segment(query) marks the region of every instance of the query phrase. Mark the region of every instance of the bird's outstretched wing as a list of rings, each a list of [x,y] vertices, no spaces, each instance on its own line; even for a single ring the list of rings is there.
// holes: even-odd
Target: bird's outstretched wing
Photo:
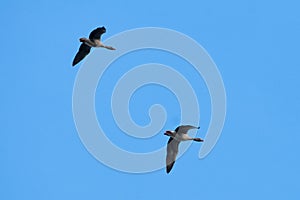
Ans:
[[[89,38],[89,39],[93,41],[94,40],[99,40],[101,39],[101,35],[106,32],[106,30],[104,26],[102,27],[100,27],[95,29],[90,33]]]
[[[189,125],[182,125],[180,126],[175,129],[176,133],[188,134],[186,133],[191,129],[200,129],[200,127],[197,127]]]
[[[74,66],[82,60],[85,56],[89,54],[91,47],[84,43],[82,43],[73,61],[72,66]]]
[[[166,171],[168,174],[171,170],[176,160],[176,155],[177,157],[178,151],[179,141],[176,140],[171,137],[170,138],[168,141],[167,149],[166,166]]]

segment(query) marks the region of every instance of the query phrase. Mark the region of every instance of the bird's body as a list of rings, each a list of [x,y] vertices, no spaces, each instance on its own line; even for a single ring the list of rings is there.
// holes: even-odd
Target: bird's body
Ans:
[[[101,35],[106,32],[106,31],[105,27],[100,27],[95,29],[90,33],[89,38],[81,38],[79,39],[82,44],[81,44],[79,49],[73,61],[72,66],[74,66],[82,60],[85,56],[89,54],[92,47],[100,48],[99,47],[105,48],[111,50],[116,50],[113,47],[102,44],[101,39]]]
[[[191,140],[193,139],[186,134],[180,133],[174,133],[174,137],[173,135],[171,136],[170,137],[180,142],[183,141]]]
[[[197,127],[189,125],[183,125],[176,128],[175,131],[167,131],[163,134],[171,137],[169,138],[167,148],[166,167],[166,171],[168,174],[171,170],[176,160],[176,155],[177,157],[179,144],[182,141],[186,141],[191,140],[199,142],[203,142],[204,141],[200,138],[192,138],[188,136],[187,132],[191,129],[198,129],[201,127]]]
[[[90,47],[104,47],[104,46],[101,42],[100,40],[91,40],[87,38],[80,38],[80,42],[81,42],[89,46]]]

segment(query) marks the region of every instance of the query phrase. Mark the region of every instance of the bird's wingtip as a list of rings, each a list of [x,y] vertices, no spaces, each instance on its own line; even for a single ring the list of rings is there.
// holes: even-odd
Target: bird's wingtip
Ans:
[[[200,126],[198,126],[197,129],[200,129]]]
[[[79,62],[79,60],[78,62],[75,58],[72,63],[72,67],[75,67]]]
[[[172,169],[175,162],[176,161],[173,162],[166,166],[166,171],[168,175]]]

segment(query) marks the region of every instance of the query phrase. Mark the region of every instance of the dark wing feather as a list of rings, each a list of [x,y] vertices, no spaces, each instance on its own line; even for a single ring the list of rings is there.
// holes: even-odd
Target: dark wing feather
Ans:
[[[79,50],[76,55],[73,61],[72,66],[74,66],[82,60],[85,56],[89,54],[91,47],[87,45],[84,43],[82,43],[79,49]]]
[[[97,28],[92,31],[89,36],[89,39],[93,41],[94,40],[99,40],[101,39],[101,35],[106,32],[106,31],[105,27],[99,27],[101,28]]]
[[[170,138],[168,141],[167,149],[166,166],[166,171],[168,174],[171,170],[176,160],[176,155],[177,157],[178,151],[179,141],[176,140],[171,137]]]
[[[172,162],[168,165],[166,167],[166,172],[169,173],[173,167],[173,166],[175,162],[176,161]]]

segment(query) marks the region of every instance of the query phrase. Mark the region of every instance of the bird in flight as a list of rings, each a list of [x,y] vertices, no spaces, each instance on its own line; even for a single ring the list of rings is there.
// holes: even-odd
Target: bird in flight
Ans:
[[[89,38],[80,38],[79,41],[83,44],[81,44],[79,49],[73,61],[72,66],[74,66],[78,63],[87,55],[88,55],[92,47],[100,47],[105,48],[111,50],[116,50],[113,47],[104,45],[101,41],[101,35],[106,32],[106,28],[103,26],[95,29],[90,33]]]
[[[163,134],[170,137],[168,141],[167,148],[166,167],[166,171],[168,174],[171,170],[176,160],[176,155],[177,157],[179,144],[182,141],[186,141],[190,140],[198,142],[203,142],[204,140],[200,138],[193,138],[188,136],[187,132],[191,129],[200,129],[200,127],[197,127],[189,125],[181,125],[183,126],[179,126],[174,130],[176,131],[167,131]]]

